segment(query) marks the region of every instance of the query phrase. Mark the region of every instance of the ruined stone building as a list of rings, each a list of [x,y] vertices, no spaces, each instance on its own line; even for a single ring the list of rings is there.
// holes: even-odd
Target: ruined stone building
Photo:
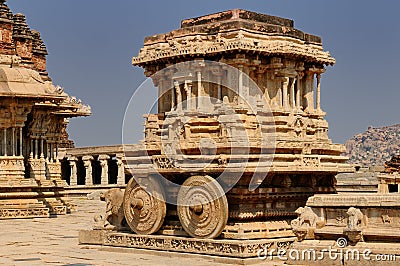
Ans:
[[[84,105],[74,97],[69,97],[61,87],[53,85],[46,69],[46,61],[47,49],[38,32],[29,28],[23,14],[12,14],[5,0],[0,0],[0,7],[0,219],[5,218],[41,216],[47,216],[51,213],[67,213],[67,206],[56,194],[65,185],[61,178],[61,165],[57,158],[59,148],[72,146],[72,142],[68,138],[66,130],[69,118],[90,115],[90,107]]]

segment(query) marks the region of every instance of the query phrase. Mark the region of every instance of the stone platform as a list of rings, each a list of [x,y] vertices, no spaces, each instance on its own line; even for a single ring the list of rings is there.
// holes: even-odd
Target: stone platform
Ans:
[[[348,245],[342,248],[338,246],[337,241],[323,240],[308,240],[301,242],[296,242],[291,246],[290,250],[296,250],[296,252],[292,251],[292,258],[286,253],[287,260],[283,257],[282,257],[286,264],[293,265],[320,265],[335,266],[339,265],[354,266],[364,266],[368,265],[385,266],[392,266],[399,265],[400,261],[400,243],[369,243],[361,242],[354,246]],[[298,251],[299,256],[295,255]],[[303,253],[305,254],[303,259]]]
[[[79,243],[89,245],[98,245],[112,247],[118,247],[154,250],[174,252],[199,254],[242,259],[251,258],[257,258],[257,253],[267,247],[270,249],[287,249],[296,239],[295,237],[272,239],[244,240],[199,239],[173,236],[152,235],[145,236],[128,233],[121,233],[113,231],[101,230],[83,230],[79,232]]]

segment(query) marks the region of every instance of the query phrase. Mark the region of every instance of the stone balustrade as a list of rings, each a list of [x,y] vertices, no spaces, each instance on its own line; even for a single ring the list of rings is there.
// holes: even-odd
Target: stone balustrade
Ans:
[[[62,173],[62,178],[71,186],[80,186],[91,187],[111,185],[121,186],[125,185],[127,180],[132,176],[129,173],[125,171],[125,165],[123,161],[123,145],[117,145],[115,146],[88,147],[65,149],[60,149],[59,154],[59,159],[61,163]]]

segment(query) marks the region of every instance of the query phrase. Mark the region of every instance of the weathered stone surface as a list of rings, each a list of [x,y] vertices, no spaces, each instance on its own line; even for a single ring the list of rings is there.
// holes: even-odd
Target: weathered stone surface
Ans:
[[[262,250],[267,246],[271,248],[285,247],[287,248],[295,241],[295,237],[287,238],[260,240],[213,240],[189,238],[172,236],[166,236],[148,235],[144,236],[124,233],[119,233],[108,231],[90,230],[92,231],[81,231],[79,235],[79,244],[111,246],[116,247],[137,248],[141,248],[153,250],[168,251],[184,253],[191,253],[207,255],[214,255],[226,257],[243,258],[251,258],[257,257],[257,253]]]

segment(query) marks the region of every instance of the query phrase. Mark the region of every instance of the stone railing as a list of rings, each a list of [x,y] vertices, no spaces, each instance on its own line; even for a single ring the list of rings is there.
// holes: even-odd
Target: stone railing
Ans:
[[[117,145],[115,146],[85,147],[80,148],[62,149],[59,153],[59,158],[61,162],[62,174],[62,178],[72,187],[93,187],[113,185],[120,186],[124,186],[131,176],[129,173],[125,171],[125,166],[123,160],[123,145]]]

